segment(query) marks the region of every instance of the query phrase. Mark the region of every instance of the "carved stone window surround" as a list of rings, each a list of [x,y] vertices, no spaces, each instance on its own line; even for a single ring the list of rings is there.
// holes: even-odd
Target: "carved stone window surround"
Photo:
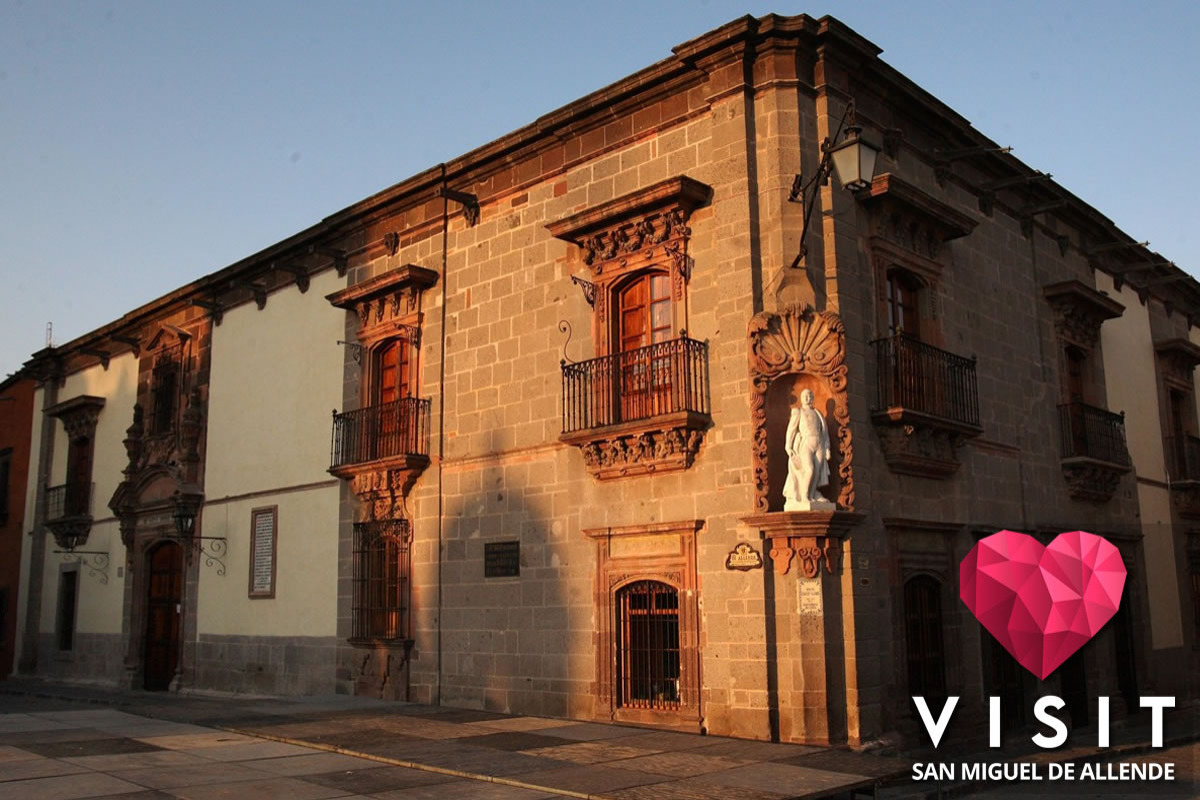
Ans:
[[[683,520],[630,526],[584,529],[582,534],[596,543],[597,554],[594,597],[599,629],[596,641],[596,675],[594,716],[598,719],[698,731],[702,718],[700,699],[701,682],[699,644],[700,610],[696,555],[696,537],[704,524],[704,520]],[[618,641],[616,597],[619,589],[642,580],[651,580],[667,584],[679,592],[680,682],[680,704],[676,710],[652,710],[620,707],[616,674]]]
[[[1060,340],[1088,351],[1092,350],[1098,341],[1100,328],[1105,320],[1121,317],[1125,306],[1077,280],[1071,280],[1043,286],[1043,294],[1054,313],[1056,332]]]
[[[882,337],[887,331],[887,274],[898,269],[909,274],[922,285],[920,311],[921,320],[932,323],[922,327],[922,338],[936,346],[941,340],[938,288],[947,258],[944,243],[969,235],[977,224],[976,220],[933,197],[893,174],[885,173],[875,177],[869,190],[861,193],[858,198],[870,212],[871,224],[870,249],[876,289],[877,329]]]
[[[378,381],[376,353],[393,341],[403,340],[409,348],[410,396],[416,397],[415,387],[419,377],[419,355],[423,316],[422,305],[424,292],[437,283],[438,272],[413,264],[406,264],[325,297],[333,306],[355,313],[358,321],[357,339],[366,352],[359,360],[362,373],[360,383],[360,409],[374,405],[374,395]],[[352,481],[352,488],[361,501],[358,512],[359,521],[371,521],[408,518],[407,497],[416,481],[429,464],[428,455],[405,453],[332,467],[329,472],[340,478]]]
[[[617,290],[633,276],[650,272],[666,273],[672,277],[673,330],[686,330],[688,326],[686,285],[690,282],[692,259],[687,253],[691,230],[688,224],[693,211],[709,201],[713,191],[705,184],[681,175],[663,181],[546,225],[551,235],[580,247],[581,261],[592,273],[590,281],[594,286],[593,338],[599,355],[615,352],[621,348],[614,335],[615,312],[611,311]]]
[[[72,466],[68,463],[64,485],[57,490],[64,495],[63,515],[47,519],[46,525],[60,548],[71,549],[85,545],[89,534],[93,519],[91,508],[91,471],[84,480],[79,476],[71,474]],[[70,444],[68,450],[69,456],[74,455],[94,469],[95,434],[99,415],[105,404],[105,398],[84,394],[59,403],[46,410],[46,415],[60,419]],[[73,448],[80,448],[82,452],[72,453]]]
[[[692,229],[687,225],[694,210],[710,201],[711,187],[682,175],[668,179],[546,225],[552,235],[579,247],[580,260],[589,271],[588,279],[576,279],[592,309],[592,332],[597,356],[617,357],[621,351],[620,324],[620,293],[637,280],[648,275],[670,276],[670,330],[684,338],[688,326],[687,287],[694,263],[687,251]],[[580,448],[588,471],[600,481],[690,468],[702,444],[704,430],[711,426],[711,416],[690,405],[651,417],[617,424],[573,430],[564,423],[564,441]],[[624,406],[625,381],[638,381],[640,366],[619,367],[612,365],[615,384],[606,390],[616,394],[618,403]],[[651,357],[647,363],[658,365],[684,364],[673,357]],[[671,369],[671,380],[682,378]]]

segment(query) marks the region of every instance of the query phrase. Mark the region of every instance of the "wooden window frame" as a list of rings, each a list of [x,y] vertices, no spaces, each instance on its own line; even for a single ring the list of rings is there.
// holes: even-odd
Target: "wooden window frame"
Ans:
[[[248,582],[248,599],[272,599],[276,598],[277,582],[278,552],[278,536],[279,532],[278,517],[278,505],[263,507],[251,509],[250,520],[250,536]],[[271,519],[272,532],[271,539],[271,572],[269,590],[255,590],[255,584],[256,564],[258,556],[257,522],[260,517],[269,515]]]

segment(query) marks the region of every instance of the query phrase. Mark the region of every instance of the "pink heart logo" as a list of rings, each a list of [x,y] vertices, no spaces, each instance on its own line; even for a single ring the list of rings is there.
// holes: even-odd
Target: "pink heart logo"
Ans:
[[[1118,549],[1102,537],[1079,530],[1060,534],[1046,548],[1029,535],[1003,530],[980,540],[960,564],[960,597],[974,616],[1020,664],[1042,680],[1092,638],[1117,611],[1127,574]]]

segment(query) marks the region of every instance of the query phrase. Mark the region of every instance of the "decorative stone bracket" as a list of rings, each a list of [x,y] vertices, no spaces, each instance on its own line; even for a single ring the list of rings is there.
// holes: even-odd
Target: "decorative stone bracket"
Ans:
[[[979,436],[982,430],[975,426],[961,425],[948,420],[906,409],[891,409],[873,413],[872,418],[886,463],[892,472],[945,480],[959,469],[958,450],[967,439]]]
[[[1098,291],[1078,281],[1072,280],[1044,286],[1043,293],[1054,312],[1056,332],[1062,340],[1091,351],[1098,339],[1101,325],[1104,321],[1122,316],[1124,306]]]
[[[407,518],[407,497],[417,479],[429,464],[429,457],[414,455],[402,455],[364,465],[350,465],[329,471],[342,479],[352,479],[352,488],[361,501],[368,521]]]
[[[1190,480],[1173,481],[1169,487],[1173,505],[1180,516],[1189,519],[1200,519],[1200,481]]]
[[[818,577],[822,564],[830,575],[836,575],[840,573],[842,554],[842,541],[852,527],[863,521],[863,514],[843,511],[819,512],[776,512],[745,517],[740,521],[758,530],[770,546],[769,554],[777,574],[782,575],[789,573],[794,558],[798,559],[798,571],[805,579]]]
[[[356,312],[360,326],[358,338],[364,342],[388,336],[398,326],[409,326],[420,320],[421,294],[438,280],[438,272],[417,265],[407,264],[375,277],[329,295],[327,299],[333,306]]]
[[[1063,458],[1061,462],[1063,474],[1067,483],[1069,495],[1076,499],[1100,503],[1107,502],[1115,493],[1123,476],[1130,471],[1130,467],[1106,461],[1085,457]]]
[[[644,420],[599,428],[587,429],[560,437],[563,442],[580,447],[586,468],[597,480],[608,480],[637,475],[684,470],[690,467],[701,447],[704,429],[711,423],[707,414],[685,411]]]

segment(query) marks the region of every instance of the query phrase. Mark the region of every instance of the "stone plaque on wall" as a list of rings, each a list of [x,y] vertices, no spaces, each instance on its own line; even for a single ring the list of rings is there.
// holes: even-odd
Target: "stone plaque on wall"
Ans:
[[[484,577],[516,577],[520,575],[520,541],[515,541],[485,543]]]
[[[252,510],[251,518],[251,536],[249,582],[249,598],[273,598],[275,593],[277,532],[277,506]]]
[[[798,581],[798,606],[800,615],[821,615],[823,612],[822,585],[819,578],[803,578]]]

